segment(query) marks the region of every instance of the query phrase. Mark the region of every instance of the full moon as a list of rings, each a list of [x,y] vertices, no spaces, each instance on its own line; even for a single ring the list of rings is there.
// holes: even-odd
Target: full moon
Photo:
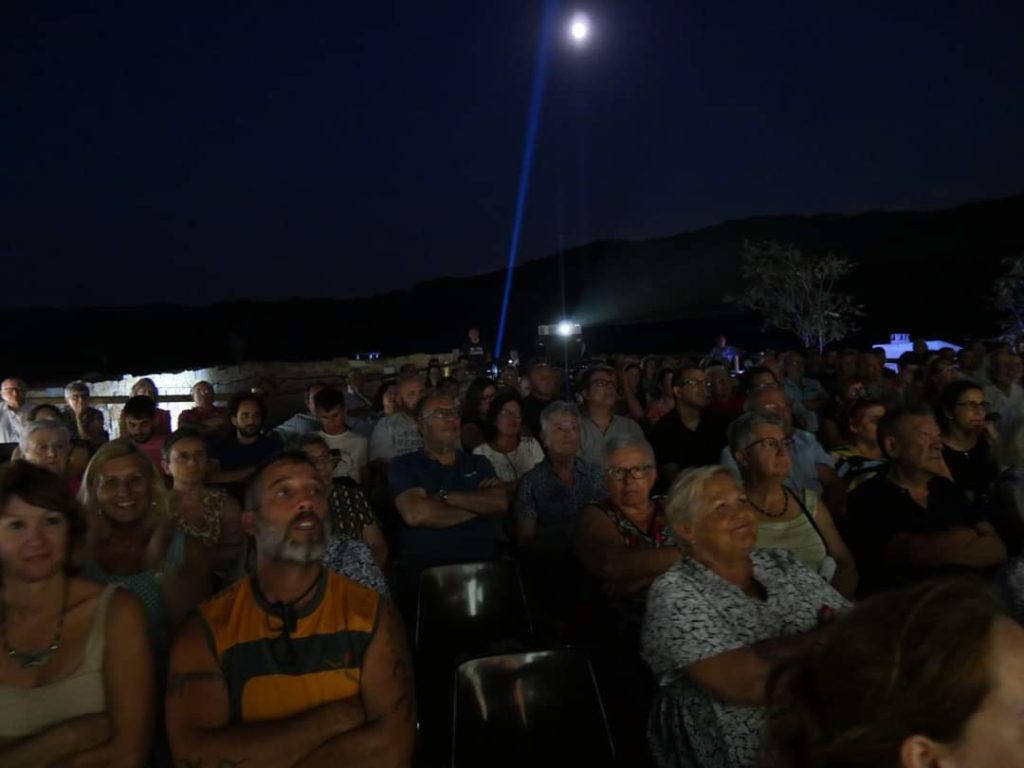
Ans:
[[[584,14],[580,12],[575,14],[570,21],[569,28],[569,35],[571,39],[575,44],[580,45],[584,43],[589,36],[590,32],[590,19]]]

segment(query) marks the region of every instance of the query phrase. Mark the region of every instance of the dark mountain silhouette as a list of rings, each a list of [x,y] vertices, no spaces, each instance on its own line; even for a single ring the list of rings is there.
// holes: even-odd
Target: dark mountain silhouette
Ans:
[[[645,351],[704,350],[720,330],[743,347],[762,345],[760,317],[740,311],[726,300],[741,290],[740,250],[744,241],[775,240],[810,253],[837,252],[858,265],[843,287],[866,307],[857,342],[881,341],[896,330],[952,339],[996,334],[998,327],[988,299],[1003,258],[1024,252],[1024,195],[925,212],[869,212],[857,215],[770,216],[738,220],[675,236],[641,241],[601,241],[522,264],[516,269],[506,345],[529,353],[537,324],[554,322],[562,316],[561,258],[564,262],[567,315],[584,324],[591,349]],[[476,276],[440,278],[379,296],[344,301],[295,299],[276,302],[232,302],[196,308],[162,305],[110,308],[0,309],[5,335],[2,366],[5,375],[18,373],[32,379],[70,377],[89,371],[109,375],[163,371],[252,360],[313,360],[376,350],[393,355],[416,351],[445,351],[461,344],[468,325],[479,325],[491,341],[497,327],[505,274],[501,271]],[[796,337],[773,332],[771,344],[794,345]]]

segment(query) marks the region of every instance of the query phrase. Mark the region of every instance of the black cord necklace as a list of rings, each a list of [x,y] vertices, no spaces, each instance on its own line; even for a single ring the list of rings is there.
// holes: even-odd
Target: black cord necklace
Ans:
[[[769,518],[777,518],[785,516],[788,511],[789,495],[784,486],[783,487],[784,504],[781,511],[776,513],[772,513],[761,507],[757,504],[748,496],[747,501],[760,513]]]
[[[0,640],[8,657],[25,669],[31,668],[42,667],[60,647],[61,636],[68,603],[70,587],[70,579],[65,576],[62,603],[54,636],[49,645],[42,649],[32,650],[17,650],[9,646],[7,633],[10,616],[5,599],[2,604],[4,621],[0,630]]]
[[[320,583],[323,573],[322,566],[320,572],[303,593],[293,600],[286,603],[281,601],[270,602],[260,588],[257,575],[253,576],[253,588],[263,599],[269,608],[268,625],[271,615],[281,621],[280,634],[271,642],[271,652],[276,662],[284,666],[294,666],[297,661],[292,635],[297,630],[298,618],[295,608],[297,604],[301,603]]]

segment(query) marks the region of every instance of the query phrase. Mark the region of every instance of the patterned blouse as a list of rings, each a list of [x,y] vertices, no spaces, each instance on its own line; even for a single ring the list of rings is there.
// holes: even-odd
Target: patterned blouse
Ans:
[[[649,593],[642,634],[642,656],[651,668],[659,688],[651,713],[648,732],[652,752],[658,768],[750,768],[759,765],[761,731],[768,713],[765,707],[732,705],[714,698],[704,689],[692,682],[682,671],[690,664],[763,641],[795,635],[816,628],[822,608],[843,609],[850,603],[786,550],[754,550],[751,554],[754,579],[764,588],[766,599],[755,599],[689,556],[654,581]]]
[[[361,489],[352,485],[341,483],[334,483],[328,499],[328,506],[332,537],[346,537],[361,540],[363,528],[367,525],[376,525],[378,521],[365,495]]]

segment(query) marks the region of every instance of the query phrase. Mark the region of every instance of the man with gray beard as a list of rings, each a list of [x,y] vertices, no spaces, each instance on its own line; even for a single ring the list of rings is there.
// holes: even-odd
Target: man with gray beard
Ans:
[[[393,606],[372,590],[351,581],[321,564],[328,544],[327,488],[314,466],[303,452],[287,451],[272,458],[257,471],[247,491],[242,525],[257,544],[258,571],[200,606],[179,633],[171,653],[167,698],[167,728],[176,764],[271,766],[407,766],[411,760],[416,720],[411,664],[401,621]]]

